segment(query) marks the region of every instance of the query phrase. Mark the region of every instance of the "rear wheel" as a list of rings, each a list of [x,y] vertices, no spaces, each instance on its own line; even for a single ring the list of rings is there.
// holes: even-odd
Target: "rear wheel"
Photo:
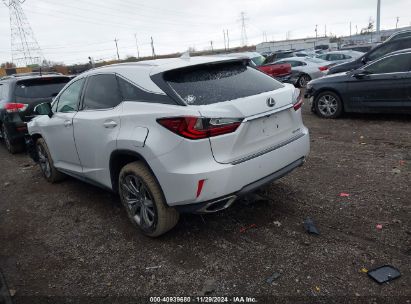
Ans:
[[[303,88],[305,88],[307,85],[310,80],[311,82],[311,77],[309,75],[305,74],[304,74],[302,75],[298,78],[298,79],[297,83],[298,87]]]
[[[64,179],[65,175],[57,170],[54,166],[49,150],[44,140],[45,139],[39,138],[36,143],[36,147],[39,159],[39,164],[42,172],[46,180],[51,183],[55,183]]]
[[[7,130],[7,129],[3,124],[1,127],[1,131],[3,139],[7,149],[11,154],[15,154],[23,151],[24,149],[24,148],[23,144],[12,144],[11,141],[10,135]]]
[[[340,97],[335,93],[330,91],[326,91],[319,94],[316,98],[314,104],[316,114],[324,118],[337,118],[342,114],[343,110],[343,105]]]
[[[119,178],[119,192],[122,204],[126,210],[128,216],[134,225],[140,229],[146,235],[152,237],[157,237],[165,233],[171,229],[177,224],[179,217],[179,213],[173,208],[167,206],[160,187],[154,176],[146,166],[141,162],[134,162],[127,165],[121,170]]]

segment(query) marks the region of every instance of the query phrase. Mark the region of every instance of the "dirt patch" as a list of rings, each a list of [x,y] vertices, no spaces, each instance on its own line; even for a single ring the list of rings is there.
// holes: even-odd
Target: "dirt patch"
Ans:
[[[57,185],[50,185],[43,179],[38,168],[24,155],[9,156],[4,147],[0,146],[0,265],[11,288],[15,290],[17,302],[35,301],[24,296],[51,296],[50,301],[61,301],[63,297],[124,297],[153,296],[200,295],[207,281],[214,281],[212,295],[240,295],[259,296],[263,302],[266,296],[273,296],[281,302],[294,302],[306,296],[324,303],[345,299],[384,303],[391,301],[404,303],[410,299],[411,205],[411,118],[407,116],[365,115],[352,115],[336,120],[320,119],[310,113],[307,104],[304,108],[304,119],[311,132],[311,154],[306,164],[288,176],[264,189],[269,199],[246,204],[238,202],[226,211],[209,216],[184,215],[175,229],[159,239],[149,239],[137,232],[129,222],[116,196],[71,178]],[[359,270],[364,267],[369,269],[389,263],[402,271],[402,278],[387,285],[378,285]],[[315,220],[320,236],[307,235],[303,227],[303,220],[308,217]],[[270,285],[266,280],[274,273],[279,275]],[[241,234],[240,229],[253,224],[253,228]],[[350,197],[339,197],[340,192],[350,193]],[[381,224],[383,228],[377,229],[376,224]]]

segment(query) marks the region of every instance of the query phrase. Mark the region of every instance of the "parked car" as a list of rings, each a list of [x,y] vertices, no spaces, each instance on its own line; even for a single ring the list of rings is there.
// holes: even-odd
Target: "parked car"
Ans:
[[[353,71],[331,75],[309,82],[307,86],[306,97],[311,99],[312,109],[318,116],[326,118],[335,118],[340,116],[344,112],[407,112],[411,113],[411,49],[407,49],[389,54],[359,69]]]
[[[239,197],[285,175],[301,165],[309,152],[309,133],[302,121],[301,112],[302,98],[293,86],[281,83],[248,65],[244,60],[216,57],[194,57],[190,59],[184,58],[168,59],[113,65],[91,70],[75,78],[61,91],[52,104],[44,103],[36,107],[36,113],[40,115],[29,123],[28,149],[33,158],[38,161],[46,180],[53,183],[61,179],[64,173],[118,193],[131,221],[147,235],[154,237],[165,233],[177,223],[180,212],[210,213],[227,208]]]
[[[378,45],[362,56],[357,59],[353,61],[337,65],[329,69],[328,74],[333,74],[358,69],[370,62],[380,58],[383,56],[392,52],[404,49],[411,48],[411,37],[390,41],[388,41]]]
[[[355,60],[364,55],[364,53],[350,50],[344,51],[345,50],[342,50],[338,51],[333,51],[318,55],[315,57],[326,61],[327,61],[339,63],[342,63]]]
[[[294,73],[293,77],[291,79],[291,83],[298,87],[305,87],[310,80],[325,76],[327,71],[329,67],[332,63],[324,60],[315,58],[307,57],[293,57],[289,58],[285,58],[275,62],[277,64],[283,64],[287,63],[291,65],[291,68]]]
[[[411,30],[401,30],[397,32],[396,32],[390,36],[390,37],[385,40],[385,42],[392,41],[405,38],[411,38]]]
[[[69,81],[69,78],[56,73],[45,74],[35,73],[30,73],[26,74],[18,74],[4,77],[0,79],[0,134],[9,152],[13,153],[21,152],[24,148],[24,136],[27,132],[27,122],[33,118],[33,111],[35,106],[46,101],[51,101]]]
[[[240,53],[234,53],[219,55],[218,56],[228,57],[235,58],[245,58],[250,60],[250,66],[254,67],[259,70],[282,82],[288,81],[293,76],[291,72],[291,65],[287,64],[280,64],[266,63],[266,58],[260,54],[256,52],[244,52]]]

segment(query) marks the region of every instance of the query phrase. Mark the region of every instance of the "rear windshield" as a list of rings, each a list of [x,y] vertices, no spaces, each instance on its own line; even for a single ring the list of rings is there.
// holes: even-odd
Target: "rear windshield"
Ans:
[[[26,98],[45,98],[52,97],[56,96],[65,85],[67,83],[71,80],[65,77],[57,77],[55,78],[47,78],[35,79],[21,80],[16,83],[15,94],[17,97]]]
[[[207,105],[236,99],[255,95],[275,90],[284,86],[281,83],[253,68],[246,66],[244,63],[229,63],[214,65],[205,65],[198,67],[194,67],[172,71],[165,74],[164,78],[176,93],[189,105]]]

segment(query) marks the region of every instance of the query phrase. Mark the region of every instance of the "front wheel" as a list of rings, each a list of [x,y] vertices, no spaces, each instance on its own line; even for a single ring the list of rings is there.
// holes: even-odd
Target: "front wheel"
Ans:
[[[119,178],[119,192],[121,201],[126,211],[128,216],[134,225],[140,229],[146,235],[152,237],[157,237],[172,229],[177,223],[179,219],[179,213],[173,208],[167,206],[160,187],[154,176],[146,166],[141,162],[134,162],[127,165],[121,170]]]
[[[335,93],[330,91],[326,91],[319,94],[316,98],[314,103],[315,113],[319,116],[323,118],[336,118],[340,116],[343,112],[343,104],[340,97]]]
[[[62,180],[65,177],[63,173],[59,172],[55,167],[48,148],[46,143],[43,138],[39,138],[36,143],[36,147],[39,159],[39,164],[42,172],[46,180],[51,183],[55,183]]]

